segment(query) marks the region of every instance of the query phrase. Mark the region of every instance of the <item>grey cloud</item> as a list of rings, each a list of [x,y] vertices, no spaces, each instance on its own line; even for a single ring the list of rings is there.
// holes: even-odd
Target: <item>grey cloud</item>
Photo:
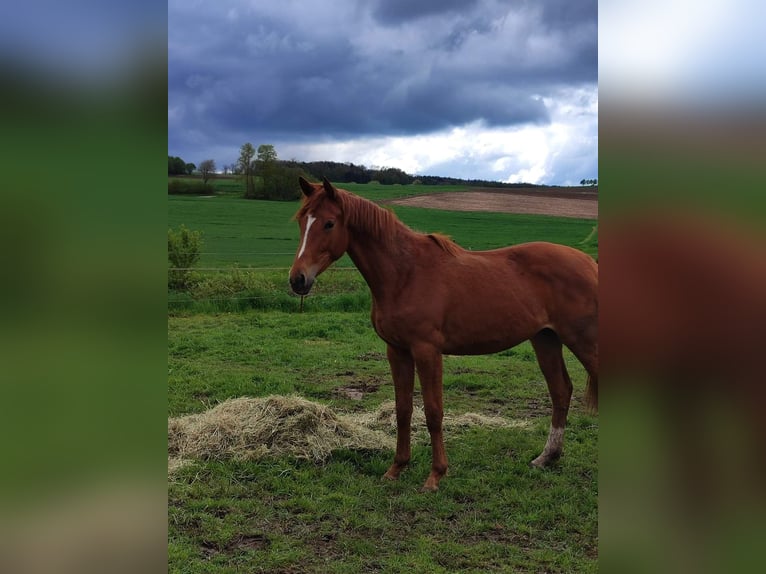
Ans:
[[[380,22],[388,25],[395,24],[429,15],[440,14],[457,11],[471,11],[479,1],[477,0],[378,0],[374,3],[373,16]]]
[[[567,85],[595,85],[597,80],[596,5],[593,1],[571,3],[560,0],[533,2],[501,2],[496,0],[398,1],[356,2],[352,0],[334,0],[333,11],[342,11],[344,19],[334,29],[290,2],[278,7],[235,2],[220,3],[209,0],[190,13],[185,4],[169,3],[168,99],[169,111],[169,151],[175,154],[193,146],[239,146],[244,138],[260,141],[294,141],[424,133],[482,120],[487,126],[509,126],[550,121],[543,100]],[[506,16],[518,22],[511,37],[502,27]]]

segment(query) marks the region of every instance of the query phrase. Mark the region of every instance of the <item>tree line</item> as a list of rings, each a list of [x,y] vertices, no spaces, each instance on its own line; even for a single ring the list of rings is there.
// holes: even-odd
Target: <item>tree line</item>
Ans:
[[[241,146],[240,155],[235,163],[222,166],[223,175],[233,174],[241,179],[245,188],[244,197],[250,199],[291,200],[300,198],[299,176],[310,176],[290,162],[279,161],[274,145],[268,144],[259,145],[257,149],[249,142]],[[185,162],[182,158],[175,156],[168,156],[168,176],[199,175],[203,182],[191,180],[169,180],[168,192],[172,194],[197,194],[214,193],[213,187],[207,183],[218,174],[218,170],[214,159],[206,159],[200,162],[199,166]]]
[[[441,176],[421,175],[411,175],[398,168],[388,167],[379,168],[375,167],[369,168],[363,165],[356,165],[352,163],[343,163],[328,161],[302,162],[292,161],[288,163],[319,179],[326,177],[331,181],[341,183],[364,183],[375,182],[385,185],[399,184],[404,185],[418,184],[425,185],[466,185],[478,187],[510,188],[527,187],[537,187],[533,184],[525,183],[509,183],[478,179],[465,179]]]
[[[186,163],[182,158],[175,156],[168,156],[168,175],[191,175],[196,169],[196,165],[193,163]]]
[[[239,158],[233,163],[223,165],[221,170],[224,175],[232,174],[240,178],[244,185],[244,197],[250,199],[292,200],[300,197],[299,176],[320,181],[325,176],[332,182],[364,184],[374,182],[384,185],[409,185],[413,184],[430,185],[463,185],[500,188],[538,187],[532,183],[508,183],[478,179],[464,179],[448,177],[423,175],[412,175],[393,167],[369,167],[347,163],[326,161],[301,162],[294,160],[279,160],[274,144],[263,144],[255,148],[251,142],[241,145]],[[168,175],[173,176],[198,174],[204,182],[197,190],[193,183],[186,184],[178,181],[169,182],[169,193],[212,193],[212,188],[207,181],[218,173],[214,159],[201,160],[199,166],[186,162],[180,157],[168,156]],[[597,179],[582,179],[580,185],[597,185]]]
[[[292,200],[300,198],[299,176],[307,175],[299,169],[279,160],[274,146],[270,144],[260,144],[256,150],[252,144],[248,142],[241,146],[239,159],[231,168],[233,172],[244,179],[245,189],[244,197],[248,199]]]

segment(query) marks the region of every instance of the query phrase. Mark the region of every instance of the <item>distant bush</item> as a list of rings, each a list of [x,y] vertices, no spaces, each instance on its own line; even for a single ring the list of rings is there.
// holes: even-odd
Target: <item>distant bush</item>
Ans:
[[[193,179],[180,178],[178,179],[168,179],[168,194],[175,195],[183,194],[194,195],[214,195],[214,189],[211,184],[207,184],[199,180]]]
[[[198,231],[192,231],[181,225],[178,230],[168,229],[168,260],[169,264],[168,275],[168,289],[183,289],[189,286],[191,282],[191,268],[199,261],[202,242],[202,233]]]
[[[259,177],[255,178],[255,184],[252,194],[245,198],[284,201],[291,201],[299,199],[301,195],[299,183],[299,177],[305,174],[299,169],[287,166],[283,164],[276,163],[266,168],[262,167],[259,173]]]

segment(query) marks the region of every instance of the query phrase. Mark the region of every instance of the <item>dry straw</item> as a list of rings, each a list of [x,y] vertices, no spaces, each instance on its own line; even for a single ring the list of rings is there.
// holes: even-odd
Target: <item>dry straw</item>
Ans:
[[[317,461],[325,461],[335,449],[365,450],[393,450],[395,446],[395,407],[393,401],[384,402],[373,412],[357,414],[338,414],[328,407],[299,397],[270,396],[265,398],[242,397],[228,400],[202,413],[168,419],[168,473],[172,474],[191,459],[209,460],[213,459],[256,460],[266,456],[289,456]],[[529,428],[528,421],[510,421],[502,418],[469,413],[458,415],[445,414],[444,422],[445,430],[466,428],[472,426]],[[416,409],[413,414],[412,427],[414,441],[428,443],[428,436],[422,409]]]

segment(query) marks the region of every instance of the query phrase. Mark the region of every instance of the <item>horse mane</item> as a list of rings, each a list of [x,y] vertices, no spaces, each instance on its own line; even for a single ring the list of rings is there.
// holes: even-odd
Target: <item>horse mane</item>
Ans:
[[[363,229],[372,236],[390,245],[395,246],[396,237],[401,229],[416,233],[407,226],[389,209],[383,208],[371,201],[353,194],[341,189],[336,189],[336,195],[341,205],[348,226],[352,228]],[[438,233],[434,233],[425,235],[449,255],[456,256],[463,249],[445,235]],[[311,211],[314,206],[324,198],[324,194],[316,193],[309,197],[304,197],[302,205],[294,217],[299,219]]]
[[[384,240],[393,239],[401,227],[406,227],[391,210],[383,208],[373,202],[339,189],[338,195],[346,220],[347,225],[352,228],[363,229],[372,236]]]
[[[447,253],[453,256],[457,256],[462,250],[462,248],[446,235],[439,233],[431,233],[426,236],[433,241],[443,250]]]

